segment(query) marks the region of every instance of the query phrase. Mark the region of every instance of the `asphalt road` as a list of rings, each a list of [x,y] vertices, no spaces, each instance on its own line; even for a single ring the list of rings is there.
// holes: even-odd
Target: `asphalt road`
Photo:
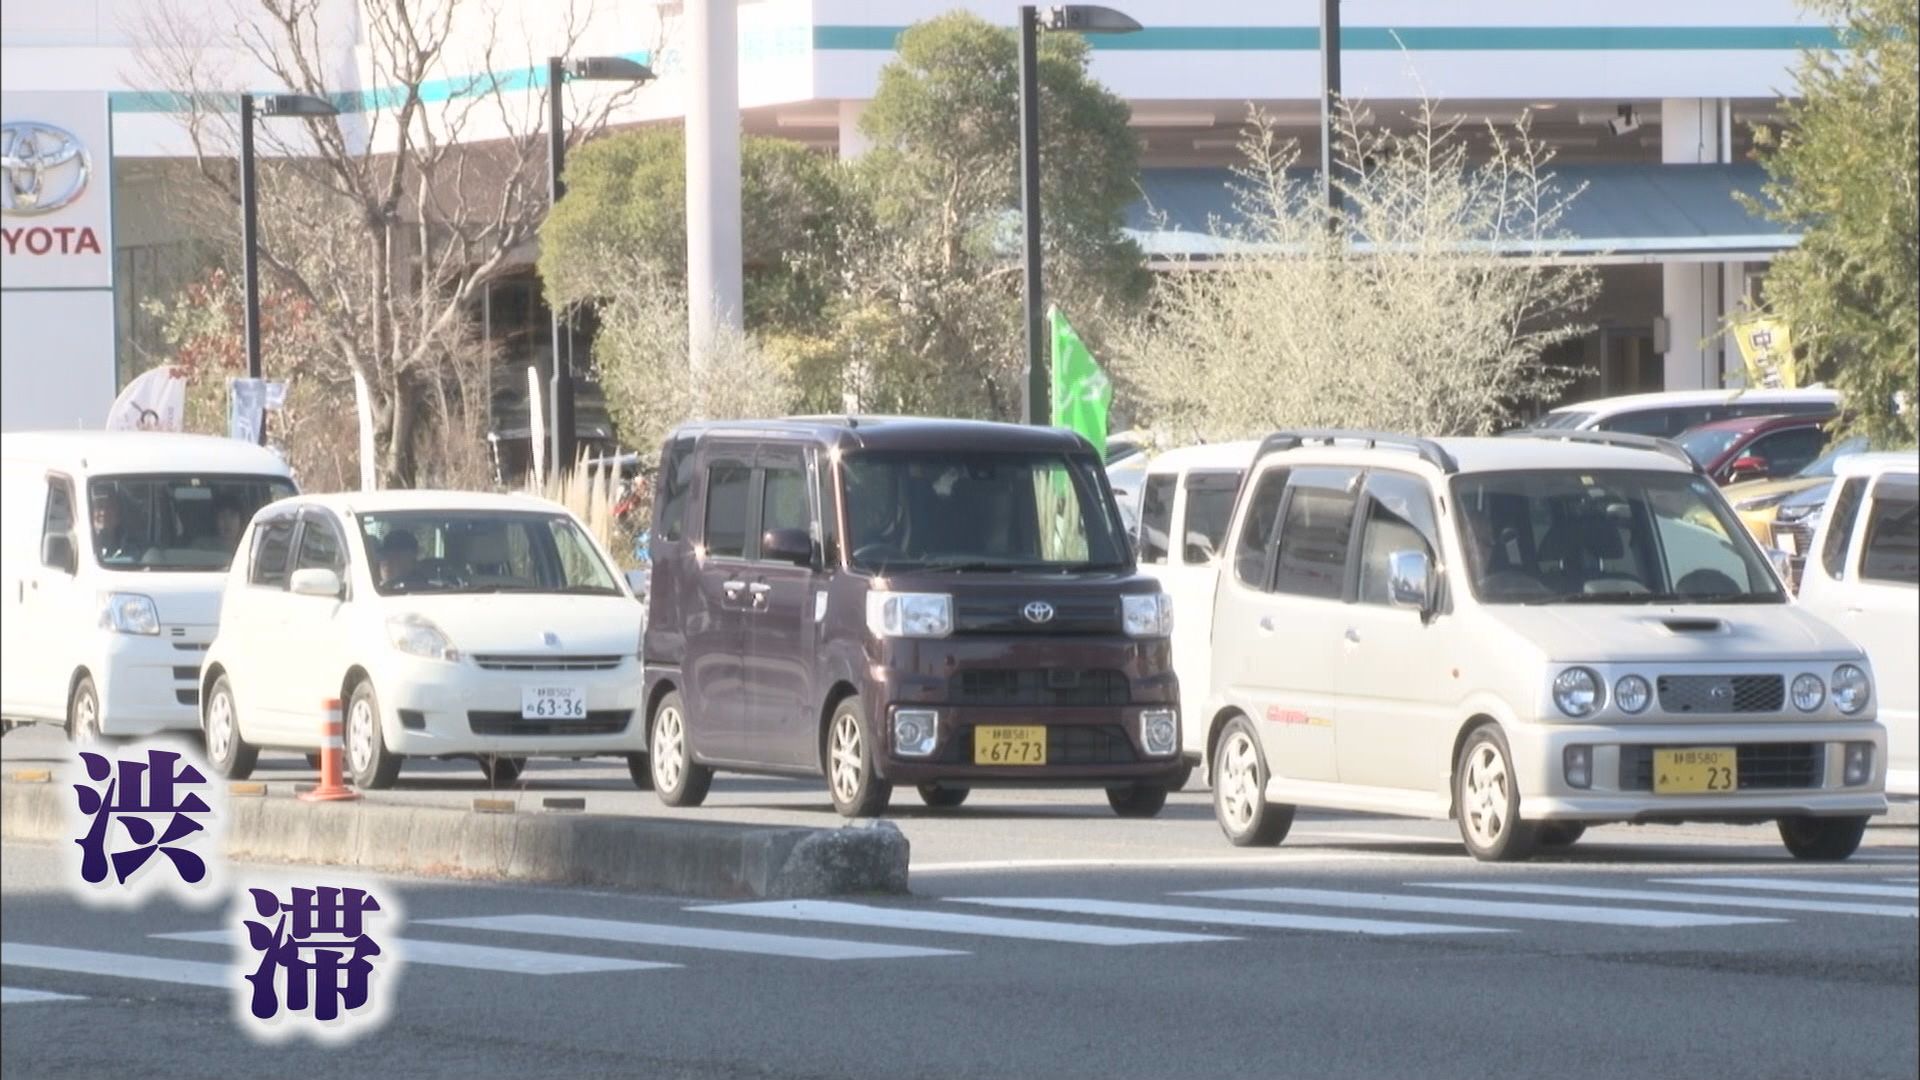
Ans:
[[[6,989],[0,1071],[8,1077],[319,1075],[320,1070],[412,1076],[777,1078],[828,1077],[1488,1077],[1913,1077],[1920,1068],[1915,1018],[1920,1009],[1915,830],[1879,826],[1853,861],[1816,867],[1787,859],[1769,829],[1598,829],[1569,851],[1519,866],[1482,866],[1465,857],[1449,824],[1306,814],[1281,849],[1242,853],[1220,839],[1203,792],[1185,792],[1155,821],[1116,821],[1098,793],[986,793],[955,814],[931,815],[907,792],[896,819],[914,843],[913,896],[832,903],[698,901],[426,880],[387,880],[406,915],[387,1025],[346,1047],[257,1046],[230,1019],[239,970],[219,935],[229,916],[157,903],[133,913],[81,909],[62,888],[52,847],[8,844],[0,854],[0,982]],[[700,817],[834,823],[817,786],[723,778]],[[535,764],[524,797],[585,791],[594,810],[661,811],[608,765]],[[390,797],[453,801],[484,793],[476,768],[449,763],[419,769]],[[293,874],[325,885],[324,868],[235,867],[235,884]],[[1,748],[10,768],[26,763],[38,744],[13,734]],[[269,769],[264,778],[291,784],[295,772]]]

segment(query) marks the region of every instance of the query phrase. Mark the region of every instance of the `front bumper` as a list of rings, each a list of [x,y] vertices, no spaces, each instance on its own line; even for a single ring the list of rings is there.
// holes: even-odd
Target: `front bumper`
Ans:
[[[1886,730],[1874,720],[1833,722],[1749,721],[1734,723],[1618,725],[1520,724],[1506,730],[1522,797],[1521,812],[1528,820],[1602,822],[1757,821],[1787,816],[1839,816],[1885,814]],[[1650,763],[1653,748],[1732,747],[1743,758],[1736,791],[1712,794],[1656,794],[1651,790]],[[1868,742],[1874,746],[1871,774],[1863,784],[1844,785],[1845,743]],[[1578,789],[1567,783],[1563,762],[1567,746],[1591,746],[1591,787]]]
[[[176,730],[199,730],[199,679],[201,663],[215,628],[194,626],[163,626],[158,635],[103,634],[104,645],[89,665],[99,699],[103,735],[135,737]]]
[[[639,721],[641,673],[638,661],[629,657],[613,668],[600,670],[500,671],[478,668],[470,659],[452,663],[403,657],[391,660],[372,674],[388,748],[403,755],[437,756],[491,753],[518,755],[592,755],[644,751],[644,724]],[[575,687],[585,696],[586,720],[522,719],[522,689],[531,686]]]

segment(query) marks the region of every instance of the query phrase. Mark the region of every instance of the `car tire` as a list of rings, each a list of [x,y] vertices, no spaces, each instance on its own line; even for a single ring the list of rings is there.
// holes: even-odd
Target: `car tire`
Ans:
[[[1512,756],[1503,732],[1497,725],[1488,724],[1474,730],[1465,741],[1454,771],[1454,802],[1461,836],[1470,854],[1479,861],[1522,861],[1532,854],[1534,831],[1520,816],[1520,795],[1514,776]]]
[[[232,781],[247,780],[256,766],[258,749],[245,741],[240,734],[237,709],[228,677],[224,673],[216,677],[209,694],[203,714],[203,730],[206,754],[210,766],[219,776]]]
[[[91,675],[83,675],[76,682],[69,699],[65,729],[69,741],[81,747],[92,747],[103,741],[98,692]]]
[[[490,786],[498,788],[511,785],[524,773],[528,758],[495,754],[484,754],[479,756],[478,763]]]
[[[1537,848],[1564,848],[1572,846],[1583,836],[1586,829],[1586,825],[1576,822],[1550,822],[1534,825],[1534,842]]]
[[[355,685],[349,697],[343,727],[346,767],[354,786],[367,790],[382,790],[392,786],[400,770],[403,758],[389,750],[385,743],[380,710],[371,681],[363,679]]]
[[[1271,803],[1264,795],[1269,773],[1253,726],[1243,717],[1236,717],[1223,728],[1212,754],[1212,774],[1210,780],[1216,819],[1227,839],[1237,847],[1276,846],[1286,837],[1294,818],[1295,809],[1292,805]]]
[[[824,770],[834,807],[842,816],[850,818],[875,817],[886,812],[892,793],[892,784],[878,777],[874,766],[873,743],[863,707],[858,696],[845,698],[836,706],[828,725]]]
[[[1812,861],[1841,861],[1850,857],[1859,847],[1869,820],[1866,816],[1821,818],[1801,816],[1778,819],[1778,827],[1783,843],[1796,859]]]
[[[1105,791],[1110,805],[1116,815],[1123,818],[1151,818],[1157,816],[1165,806],[1169,792],[1163,784],[1136,783],[1109,787]]]
[[[966,787],[931,784],[920,784],[917,789],[922,800],[927,807],[939,809],[950,809],[958,807],[964,803],[970,794],[970,789]]]
[[[663,804],[672,807],[697,807],[706,799],[712,779],[712,771],[694,760],[687,731],[686,714],[681,696],[676,690],[663,696],[649,721],[649,752],[647,756],[654,791]]]
[[[630,753],[626,758],[632,780],[637,790],[650,791],[654,789],[654,781],[651,770],[649,755],[641,753]]]

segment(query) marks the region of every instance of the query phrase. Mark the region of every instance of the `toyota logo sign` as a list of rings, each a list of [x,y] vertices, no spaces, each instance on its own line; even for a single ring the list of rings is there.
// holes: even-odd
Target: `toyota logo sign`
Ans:
[[[62,209],[79,199],[86,189],[91,170],[90,156],[78,138],[64,129],[49,124],[30,121],[9,121],[0,126],[0,164],[5,171],[0,187],[0,212],[15,217],[37,216]]]
[[[1022,611],[1023,616],[1030,622],[1036,624],[1044,624],[1051,621],[1055,615],[1055,608],[1050,604],[1043,601],[1035,601],[1027,604]]]

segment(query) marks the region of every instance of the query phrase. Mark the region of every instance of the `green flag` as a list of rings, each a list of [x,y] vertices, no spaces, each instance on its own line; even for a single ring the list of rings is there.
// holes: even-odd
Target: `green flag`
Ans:
[[[1088,349],[1057,308],[1049,308],[1052,338],[1051,381],[1052,426],[1070,428],[1085,437],[1104,459],[1108,429],[1108,414],[1112,394],[1110,382]]]

